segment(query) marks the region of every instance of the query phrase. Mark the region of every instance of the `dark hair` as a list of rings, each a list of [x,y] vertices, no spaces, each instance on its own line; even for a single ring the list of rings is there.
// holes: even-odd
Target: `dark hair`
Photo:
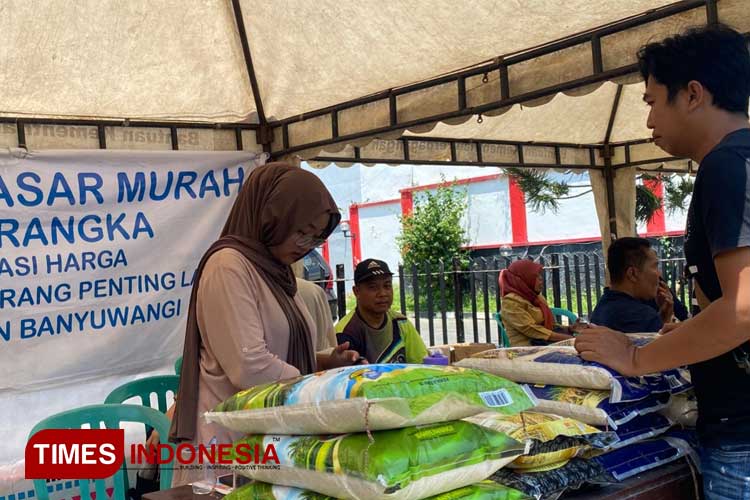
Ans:
[[[712,94],[714,105],[721,109],[748,116],[748,101],[750,97],[750,53],[745,39],[742,34],[724,25],[718,24],[705,27],[689,29],[685,33],[667,38],[663,41],[646,45],[638,51],[638,63],[641,75],[646,82],[649,76],[668,88],[668,98],[670,103],[679,91],[685,89],[690,81],[698,81]]]
[[[623,237],[614,241],[609,247],[607,257],[607,266],[609,271],[611,282],[616,283],[620,282],[624,279],[628,267],[635,267],[639,269],[643,266],[648,256],[646,251],[652,247],[647,239],[636,237]]]

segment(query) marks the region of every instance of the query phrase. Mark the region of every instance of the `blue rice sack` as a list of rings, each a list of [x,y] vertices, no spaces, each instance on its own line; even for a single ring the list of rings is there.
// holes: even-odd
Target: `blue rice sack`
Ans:
[[[655,437],[660,436],[668,431],[673,425],[669,419],[658,413],[650,413],[650,414],[639,416],[628,422],[618,427],[615,432],[619,439],[609,447],[609,451],[628,446]]]
[[[686,456],[694,456],[694,438],[689,434],[682,432],[674,432],[659,438],[640,442],[635,444],[629,445],[590,459],[599,464],[614,480],[621,481],[641,473],[675,461]]]

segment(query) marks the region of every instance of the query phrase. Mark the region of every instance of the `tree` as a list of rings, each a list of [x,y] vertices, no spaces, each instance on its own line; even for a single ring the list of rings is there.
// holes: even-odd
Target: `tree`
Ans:
[[[455,185],[439,187],[434,193],[426,192],[415,205],[412,214],[401,217],[402,232],[397,238],[403,262],[408,274],[416,265],[418,274],[419,296],[423,298],[428,294],[428,283],[433,300],[438,304],[452,296],[451,274],[453,258],[459,258],[462,270],[468,267],[468,253],[463,247],[469,243],[460,221],[466,212],[468,204],[466,191],[454,189]],[[439,278],[434,274],[438,271],[441,260],[444,264],[445,296],[442,295]],[[406,296],[407,304],[412,303],[416,299],[411,293]],[[425,264],[429,264],[431,276],[427,277]]]
[[[423,198],[416,203],[412,214],[401,217],[402,231],[397,240],[404,264],[410,267],[414,264],[421,265],[428,262],[436,267],[442,259],[448,268],[454,256],[466,259],[466,251],[462,248],[469,243],[460,221],[467,210],[467,191],[456,190],[453,185],[437,188],[434,193],[425,192]]]

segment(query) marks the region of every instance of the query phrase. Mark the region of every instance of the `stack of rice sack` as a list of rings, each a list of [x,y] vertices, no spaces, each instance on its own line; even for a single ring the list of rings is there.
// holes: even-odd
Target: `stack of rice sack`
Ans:
[[[617,468],[620,463],[634,464],[644,462],[633,469],[641,472],[684,456],[690,449],[689,440],[667,440],[645,441],[662,435],[673,426],[674,421],[668,417],[671,408],[674,412],[683,411],[670,402],[677,394],[681,400],[692,388],[687,370],[674,370],[642,377],[625,377],[602,365],[582,360],[571,345],[553,345],[499,349],[485,352],[458,362],[459,366],[478,369],[521,383],[527,383],[539,402],[534,411],[578,421],[581,425],[594,426],[594,431],[615,434],[615,439],[598,440],[597,446],[580,447],[569,458],[535,468],[508,467],[493,475],[492,479],[533,496],[548,495],[565,488],[576,487],[589,479],[593,482],[618,481],[630,476]],[[650,341],[654,336],[636,335],[633,339],[640,344]],[[644,455],[653,459],[638,459]],[[596,436],[589,430],[588,436]]]
[[[683,457],[689,457],[697,464],[697,457],[694,450],[697,445],[697,439],[693,431],[671,430],[657,438],[618,448],[603,454],[586,458],[573,458],[561,467],[551,470],[532,473],[521,473],[508,469],[501,469],[492,476],[491,480],[522,492],[535,499],[545,499],[554,498],[566,490],[575,489],[585,485],[598,484],[609,484],[619,482],[641,473],[673,462]]]
[[[266,500],[317,498],[418,500],[423,498],[493,500],[512,500],[526,498],[522,493],[501,485],[481,482],[526,452],[526,444],[501,431],[461,419],[483,412],[512,416],[534,407],[535,399],[528,388],[478,370],[446,366],[389,364],[345,367],[251,388],[237,394],[204,416],[207,420],[248,435],[236,445],[263,450],[273,444],[279,463],[268,466],[241,465],[235,455],[237,472],[257,481],[235,491],[234,495],[243,499]]]

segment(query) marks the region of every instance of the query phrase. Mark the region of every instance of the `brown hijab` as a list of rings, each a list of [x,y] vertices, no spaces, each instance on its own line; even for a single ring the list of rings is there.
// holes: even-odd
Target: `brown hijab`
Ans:
[[[329,214],[329,223],[321,238],[327,238],[340,221],[340,214],[334,201],[322,182],[312,173],[284,163],[270,163],[256,169],[250,174],[233,206],[220,237],[203,256],[196,272],[190,301],[176,407],[168,439],[173,442],[189,441],[194,439],[196,429],[201,337],[197,321],[196,310],[197,293],[203,268],[212,254],[223,248],[231,248],[240,252],[254,265],[280,305],[289,324],[290,332],[287,361],[305,375],[315,370],[315,360],[309,328],[293,298],[297,290],[295,278],[290,266],[280,262],[269,252],[269,247],[276,246],[323,214]]]

